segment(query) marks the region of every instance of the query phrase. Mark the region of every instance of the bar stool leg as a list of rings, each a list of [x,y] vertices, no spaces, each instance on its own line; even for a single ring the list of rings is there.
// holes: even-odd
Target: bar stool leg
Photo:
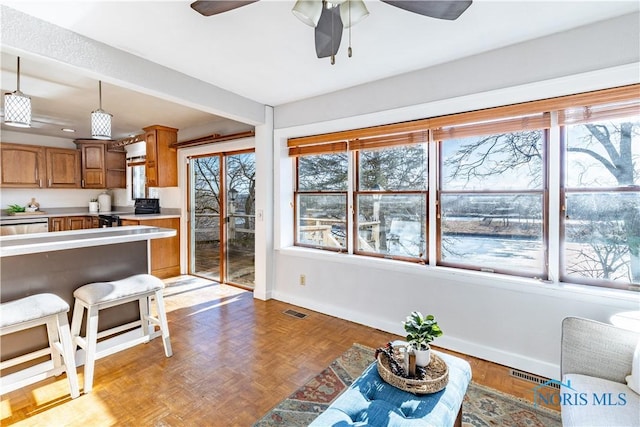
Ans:
[[[159,318],[165,352],[165,357],[172,357],[172,350],[168,325],[164,303],[162,292],[162,290],[155,291],[156,310]]]
[[[59,340],[59,329],[57,319],[52,316],[47,319],[46,323],[46,327],[49,344],[49,348],[51,352],[51,358],[53,365],[55,369],[59,369],[62,365],[62,355],[59,350],[56,344]]]
[[[63,356],[66,368],[67,377],[69,384],[71,397],[75,398],[79,396],[79,387],[74,354],[75,352],[75,347],[72,340],[67,316],[67,313],[59,313],[57,317],[57,326],[59,333],[59,338],[61,343]]]
[[[149,339],[154,329],[149,320],[149,297],[143,297],[138,300],[139,305],[140,317],[143,335],[147,336]]]
[[[98,322],[98,308],[95,306],[88,306],[88,310],[86,332],[86,340],[84,374],[84,392],[88,394],[92,389],[97,346]]]
[[[77,345],[76,340],[79,337],[81,329],[84,312],[84,307],[77,299],[74,304],[74,308],[72,317],[71,330],[71,335],[73,340],[74,350],[77,349]]]

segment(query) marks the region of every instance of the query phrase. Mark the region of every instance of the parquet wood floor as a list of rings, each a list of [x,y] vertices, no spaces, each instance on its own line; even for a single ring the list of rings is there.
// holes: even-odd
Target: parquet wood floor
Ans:
[[[273,300],[263,301],[253,299],[251,293],[235,287],[215,284],[202,279],[186,280],[185,276],[169,280],[165,295],[174,356],[165,359],[160,338],[96,361],[93,392],[70,400],[65,374],[1,396],[0,411],[2,425],[43,426],[250,426],[269,410],[320,371],[355,342],[374,348],[400,337],[378,330]],[[508,376],[508,368],[464,355],[458,355],[470,361],[475,381],[531,401],[534,384]],[[283,313],[288,308],[307,314],[307,318],[299,319]],[[79,367],[80,385],[84,375]]]

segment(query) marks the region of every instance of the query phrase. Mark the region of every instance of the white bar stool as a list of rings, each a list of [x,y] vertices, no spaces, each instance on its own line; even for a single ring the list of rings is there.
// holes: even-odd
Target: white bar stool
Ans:
[[[49,347],[9,359],[0,363],[0,371],[51,354],[51,360],[42,364],[27,367],[2,377],[0,388],[0,393],[4,394],[17,389],[53,376],[57,376],[66,371],[69,384],[71,397],[75,398],[80,395],[73,347],[67,316],[69,305],[57,295],[49,293],[42,293],[7,302],[0,304],[0,337],[20,331],[46,325]]]
[[[170,337],[162,293],[165,284],[156,277],[149,274],[138,274],[118,281],[93,283],[82,286],[74,291],[75,302],[71,327],[71,333],[74,344],[85,350],[84,377],[84,392],[88,393],[92,388],[95,362],[96,360],[139,344],[148,342],[157,336],[162,335],[164,348],[166,357],[170,357],[172,353]],[[124,325],[98,332],[98,316],[100,310],[130,302],[139,301],[140,319]],[[99,348],[97,340],[122,332],[141,327],[142,334],[137,333],[133,338],[116,344]],[[157,317],[151,316],[149,312],[150,300],[151,296],[155,299]],[[87,309],[86,336],[80,334],[85,307]],[[155,325],[159,326],[160,331],[156,332]]]

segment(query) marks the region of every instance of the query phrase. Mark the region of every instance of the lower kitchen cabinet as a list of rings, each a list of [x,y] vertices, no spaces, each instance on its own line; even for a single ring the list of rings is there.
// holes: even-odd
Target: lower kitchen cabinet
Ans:
[[[142,225],[175,229],[177,232],[176,236],[167,238],[154,239],[150,241],[151,249],[151,274],[157,277],[162,278],[174,277],[180,274],[180,218],[166,218],[164,219],[148,219],[137,220],[121,219],[122,226],[131,225]]]
[[[49,232],[57,231],[78,230],[98,227],[97,217],[89,216],[65,216],[61,217],[53,217],[49,218]]]

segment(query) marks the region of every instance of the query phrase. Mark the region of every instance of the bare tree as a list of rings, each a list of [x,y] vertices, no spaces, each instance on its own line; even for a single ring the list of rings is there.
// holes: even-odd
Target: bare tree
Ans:
[[[640,149],[640,144],[636,138],[640,129],[640,122],[625,121],[582,125],[586,131],[583,136],[567,144],[567,152],[573,156],[570,173],[581,187],[602,188],[608,182],[606,174],[594,171],[608,171],[613,182],[610,186],[632,186],[638,179],[637,161]],[[539,186],[543,178],[539,165],[544,160],[539,145],[540,131],[493,135],[482,138],[471,139],[445,160],[445,165],[451,169],[448,179],[466,180],[467,183],[498,176],[508,171],[525,168],[530,169],[529,182],[532,186]],[[580,252],[576,265],[567,267],[570,272],[581,271],[591,277],[612,278],[622,269],[628,269],[631,282],[640,283],[640,206],[637,200],[630,200],[621,203],[618,219],[622,221],[623,236],[618,236],[609,228],[609,234],[600,234],[589,241],[590,250]],[[602,220],[593,214],[586,231],[592,231]],[[621,265],[621,259],[627,252],[630,257],[630,264]],[[582,234],[585,240],[593,234]],[[605,211],[608,206],[601,206]]]

